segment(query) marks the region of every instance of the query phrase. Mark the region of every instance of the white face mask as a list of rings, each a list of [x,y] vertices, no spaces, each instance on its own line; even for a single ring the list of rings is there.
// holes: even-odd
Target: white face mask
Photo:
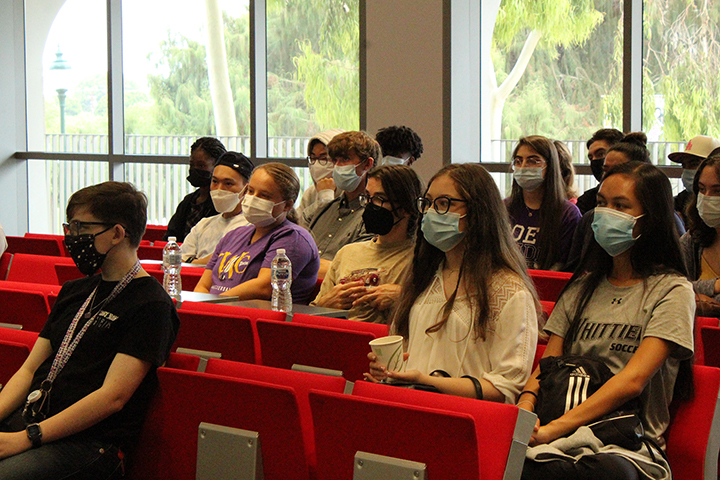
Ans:
[[[543,172],[544,168],[532,167],[515,167],[513,174],[514,179],[523,190],[530,191],[534,191],[542,185],[544,179],[543,176]]]
[[[242,208],[244,216],[249,222],[257,227],[265,227],[271,225],[281,218],[284,219],[288,212],[284,211],[275,218],[272,214],[273,209],[277,205],[285,203],[285,200],[277,203],[251,195],[246,194],[242,202]]]
[[[705,224],[712,228],[720,226],[720,197],[714,196],[707,196],[701,193],[698,193],[697,201],[696,205],[698,210],[699,215]]]
[[[316,161],[314,164],[309,164],[309,170],[312,178],[315,183],[325,178],[331,177],[333,173],[334,165],[332,162],[328,161],[326,165],[320,165],[320,163]]]
[[[383,157],[381,161],[381,165],[406,165],[409,157],[405,159],[388,155],[387,155]]]
[[[240,202],[240,194],[232,191],[219,189],[215,190],[211,190],[210,194],[215,210],[220,213],[227,213],[234,210]]]

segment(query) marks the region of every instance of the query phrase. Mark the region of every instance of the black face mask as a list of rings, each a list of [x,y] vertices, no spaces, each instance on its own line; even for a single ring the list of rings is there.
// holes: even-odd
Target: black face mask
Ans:
[[[197,188],[210,187],[211,181],[212,173],[206,170],[197,169],[191,166],[187,180],[193,187]]]
[[[598,182],[601,182],[604,173],[603,169],[604,159],[598,159],[596,160],[591,160],[590,163],[592,173]]]
[[[392,213],[392,212],[382,207],[379,207],[369,202],[364,208],[363,219],[365,226],[367,232],[382,235],[388,234],[399,220],[396,222]]]
[[[94,245],[95,237],[113,228],[114,227],[111,227],[96,234],[66,235],[64,241],[70,255],[74,261],[80,272],[87,276],[94,275],[102,265],[108,253],[103,254],[98,252]]]

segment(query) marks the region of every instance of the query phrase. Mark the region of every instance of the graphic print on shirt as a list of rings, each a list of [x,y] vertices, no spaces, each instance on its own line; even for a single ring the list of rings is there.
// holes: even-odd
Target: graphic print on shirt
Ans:
[[[251,260],[251,256],[249,252],[245,251],[240,254],[233,254],[233,252],[227,251],[218,255],[219,262],[218,265],[218,274],[220,281],[231,281],[234,275],[242,275],[245,271]],[[222,291],[226,291],[233,287],[231,287],[216,285],[216,289]]]
[[[587,317],[582,319],[580,326],[575,333],[574,341],[590,341],[599,345],[603,345],[608,351],[621,352],[631,354],[635,353],[643,337],[643,329],[641,325],[615,322],[591,322]]]
[[[526,226],[519,224],[515,224],[512,231],[513,238],[519,245],[529,267],[533,267],[534,259],[538,257],[538,252],[536,244],[537,242],[537,237],[539,233],[539,227],[531,226]]]

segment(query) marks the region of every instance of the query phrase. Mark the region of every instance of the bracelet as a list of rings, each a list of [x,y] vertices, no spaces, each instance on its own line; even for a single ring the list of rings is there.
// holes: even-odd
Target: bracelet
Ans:
[[[449,378],[451,377],[450,374],[443,370],[439,369],[433,371],[428,375],[435,377],[442,377]]]
[[[475,389],[476,399],[481,400],[483,400],[484,396],[483,390],[482,386],[480,382],[477,378],[467,375],[465,375],[460,378],[467,378],[471,380]]]
[[[524,400],[517,403],[516,406],[518,406],[524,403],[530,404],[532,406],[532,410],[534,413],[534,410],[535,404],[530,401],[526,400]]]
[[[519,399],[523,394],[531,394],[536,400],[538,399],[538,395],[535,392],[527,390],[522,390],[518,396]]]

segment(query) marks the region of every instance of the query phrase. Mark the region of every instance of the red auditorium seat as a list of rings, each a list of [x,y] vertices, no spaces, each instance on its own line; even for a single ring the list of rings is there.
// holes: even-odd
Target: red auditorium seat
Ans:
[[[61,285],[68,281],[78,279],[84,277],[84,276],[77,267],[74,263],[72,264],[55,264],[54,268],[58,279],[58,284]]]
[[[39,237],[27,237],[7,236],[8,247],[6,251],[10,253],[21,253],[38,255],[61,256],[65,256],[65,249],[62,242],[55,238]]]
[[[63,253],[62,256],[69,256],[69,253],[64,243],[64,235],[45,234],[31,233],[25,233],[24,237],[29,238],[37,238],[52,239],[56,241],[60,245],[60,249]]]
[[[256,324],[260,347],[260,355],[263,365],[289,369],[294,364],[298,364],[342,371],[345,379],[352,381],[363,379],[363,373],[368,371],[367,354],[371,351],[369,342],[375,338],[371,333],[283,322],[258,320]]]
[[[182,354],[175,352],[171,352],[165,366],[169,368],[185,370],[190,371],[197,371],[200,364],[200,357],[195,355]]]
[[[385,324],[362,322],[351,320],[338,318],[318,316],[306,314],[296,313],[292,315],[292,323],[338,328],[348,330],[353,330],[370,333],[377,338],[389,335],[389,327]]]
[[[670,425],[665,434],[666,448],[674,480],[718,480],[718,455],[720,451],[720,404],[718,399],[720,390],[720,368],[694,365],[693,369],[695,393],[693,399],[686,401],[674,401],[671,407],[672,416]]]
[[[179,347],[212,352],[220,353],[223,359],[254,363],[256,358],[254,333],[251,320],[247,317],[243,317],[197,311],[189,311],[181,308],[178,312],[181,323],[181,327],[174,345],[173,351]]]
[[[477,449],[473,454],[479,461],[479,466],[483,480],[490,479],[519,478],[527,444],[536,421],[535,415],[520,409],[513,405],[484,401],[449,395],[412,390],[381,384],[362,381],[355,383],[352,395],[390,402],[467,414],[474,418]],[[430,428],[438,429],[436,433],[429,431],[423,434],[421,429],[416,436],[408,435],[407,438],[420,439],[450,437],[451,433],[442,433],[442,425]],[[463,478],[477,478],[477,470],[465,472]],[[461,448],[462,444],[452,442],[456,448]],[[428,478],[436,478],[430,470]],[[394,456],[390,453],[373,452],[385,455]]]
[[[20,367],[24,362],[38,337],[38,333],[0,327],[0,360],[0,384],[4,385]]]
[[[540,359],[541,359],[544,353],[547,346],[546,344],[538,344],[536,348],[535,356],[534,357],[532,371],[534,372],[537,367],[538,367]]]
[[[164,368],[159,368],[158,373],[159,386],[148,411],[137,447],[129,456],[129,477],[135,480],[180,479],[195,479],[198,439],[198,427],[202,422],[258,432],[262,451],[264,480],[310,480],[309,467],[295,391],[290,387],[201,373]]]
[[[13,254],[6,252],[0,256],[0,281],[6,280],[7,278],[9,268],[12,260]]]
[[[167,230],[167,226],[163,225],[147,225],[145,232],[142,239],[151,242],[162,241],[165,234]]]
[[[58,277],[55,268],[56,264],[74,265],[74,261],[69,257],[39,255],[16,253],[13,257],[8,273],[7,280],[12,281],[49,284],[59,285]]]
[[[719,324],[718,318],[710,317],[696,317],[694,336],[695,358],[695,364],[720,367],[720,329],[717,328]],[[709,331],[705,332],[706,328]]]
[[[556,302],[562,290],[565,286],[572,275],[572,273],[541,270],[528,269],[528,272],[536,288],[540,300],[545,301]]]
[[[139,245],[137,253],[140,260],[150,259],[153,260],[162,260],[163,250],[163,246],[147,245]]]
[[[39,332],[46,323],[50,310],[46,294],[40,291],[29,291],[0,285],[0,305],[2,305],[2,309],[0,309],[0,323],[15,325],[20,325],[22,329],[34,332]]]
[[[285,312],[268,310],[246,307],[226,305],[221,303],[193,302],[187,301],[182,303],[181,310],[198,311],[244,317],[250,318],[254,320],[259,319],[284,321],[287,315]]]

